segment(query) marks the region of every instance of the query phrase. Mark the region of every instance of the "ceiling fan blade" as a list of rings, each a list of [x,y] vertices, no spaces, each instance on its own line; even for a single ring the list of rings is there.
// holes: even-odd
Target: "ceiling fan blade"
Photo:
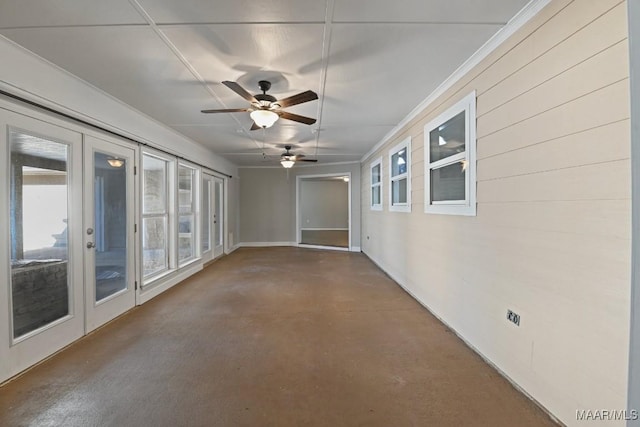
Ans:
[[[250,130],[252,131],[260,129],[263,129],[259,126],[254,122],[253,122],[251,127]]]
[[[251,103],[258,103],[257,99],[243,88],[238,83],[230,81],[223,81],[222,84],[223,84]]]
[[[315,123],[316,119],[311,118],[291,113],[283,111],[276,111],[279,115],[281,118],[293,121],[299,122],[304,124],[311,125]]]
[[[281,108],[283,108],[307,102],[318,99],[318,95],[314,92],[310,90],[306,91],[277,101]]]
[[[296,159],[296,161],[307,162],[316,162],[319,160],[315,159]]]
[[[205,110],[201,110],[202,113],[223,113],[242,112],[246,112],[249,110],[245,108],[237,108],[235,109],[215,109]]]

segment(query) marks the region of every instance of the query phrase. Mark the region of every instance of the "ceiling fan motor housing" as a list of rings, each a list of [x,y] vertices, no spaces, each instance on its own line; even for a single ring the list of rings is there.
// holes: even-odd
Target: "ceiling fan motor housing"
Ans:
[[[271,87],[271,83],[268,81],[264,80],[260,80],[258,83],[260,90],[264,92],[262,93],[266,93]]]

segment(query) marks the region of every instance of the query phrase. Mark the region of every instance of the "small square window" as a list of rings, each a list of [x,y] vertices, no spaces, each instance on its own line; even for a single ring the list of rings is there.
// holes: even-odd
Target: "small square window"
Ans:
[[[434,213],[472,216],[476,214],[476,134],[475,130],[476,118],[476,93],[472,92],[429,123],[424,128],[425,144],[425,177],[425,213]]]
[[[409,137],[395,147],[391,149],[389,153],[390,175],[389,179],[390,183],[390,211],[411,212],[411,179],[410,175],[411,165],[411,138]]]

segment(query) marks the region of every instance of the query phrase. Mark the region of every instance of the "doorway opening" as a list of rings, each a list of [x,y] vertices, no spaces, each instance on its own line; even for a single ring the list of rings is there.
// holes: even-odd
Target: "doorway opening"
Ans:
[[[339,173],[339,174],[305,176],[297,176],[297,242],[299,246],[314,247],[346,251],[350,250],[351,234],[350,226],[351,222],[351,178],[350,173]]]

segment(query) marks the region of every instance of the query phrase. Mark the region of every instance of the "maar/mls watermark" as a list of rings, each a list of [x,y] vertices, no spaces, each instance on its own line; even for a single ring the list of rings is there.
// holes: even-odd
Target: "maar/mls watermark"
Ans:
[[[588,409],[578,409],[576,412],[576,420],[581,421],[621,421],[638,420],[640,416],[640,412],[634,409],[628,410],[621,410],[599,409],[594,410]]]

